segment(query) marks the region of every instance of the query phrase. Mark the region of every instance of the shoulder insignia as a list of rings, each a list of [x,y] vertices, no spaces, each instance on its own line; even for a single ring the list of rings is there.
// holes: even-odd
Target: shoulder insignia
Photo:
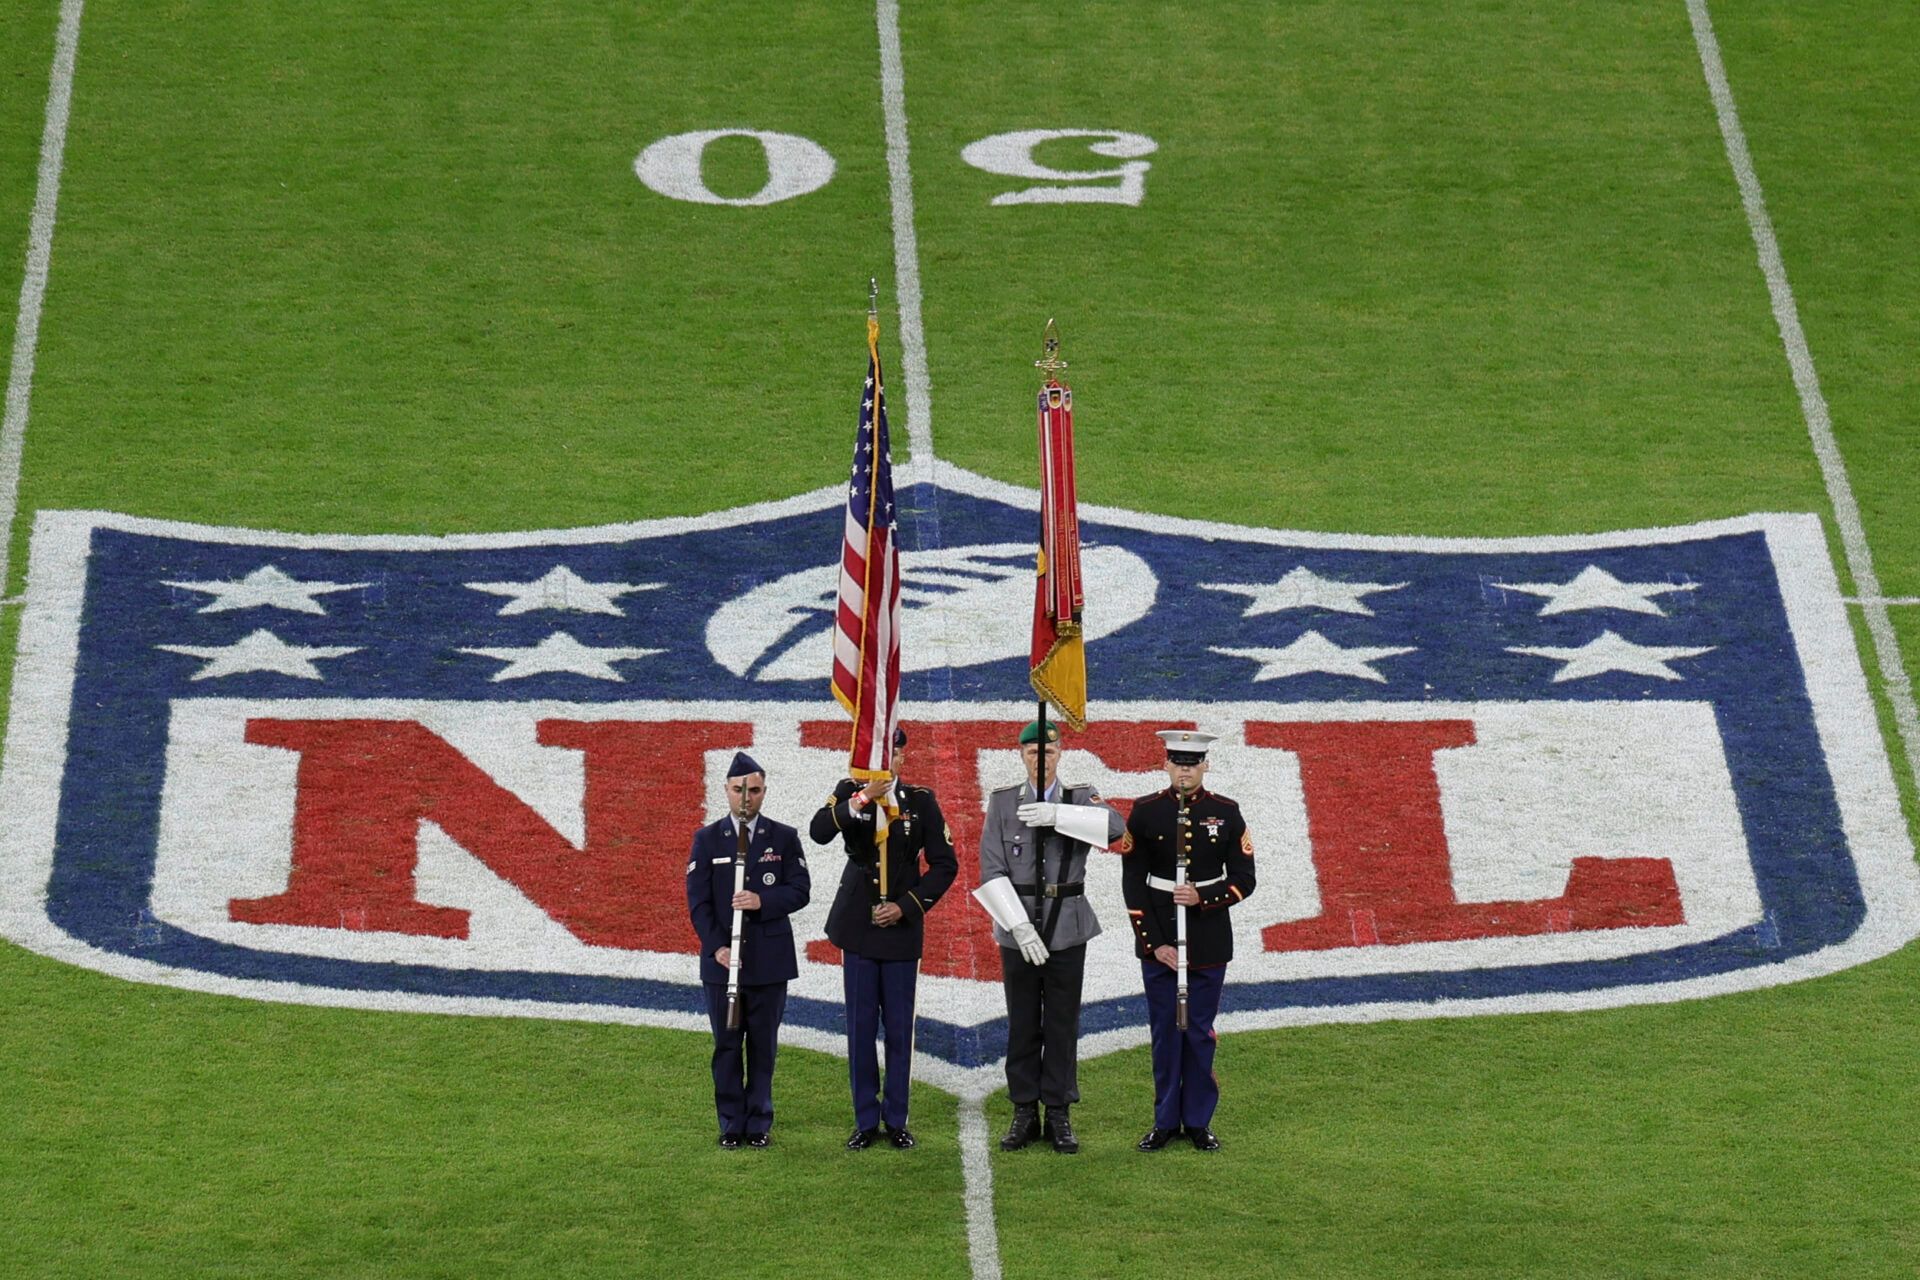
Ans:
[[[1134,840],[1131,830],[1127,830],[1123,834],[1122,838],[1115,847],[1117,851],[1123,854],[1130,852],[1134,847]]]
[[[1235,809],[1239,807],[1237,801],[1229,797],[1224,796],[1217,793],[1211,793],[1213,798],[1227,807]]]
[[[686,874],[690,876],[693,874],[697,866],[697,861],[690,861],[687,866]]]
[[[950,845],[952,842],[952,834],[950,825],[943,824],[944,837]]]
[[[1240,845],[1241,852],[1250,857],[1254,855],[1254,849],[1249,832],[1243,831],[1241,836]]]
[[[988,795],[997,795],[1004,792],[1015,792],[1024,784],[1018,783],[1012,784],[992,789]]]

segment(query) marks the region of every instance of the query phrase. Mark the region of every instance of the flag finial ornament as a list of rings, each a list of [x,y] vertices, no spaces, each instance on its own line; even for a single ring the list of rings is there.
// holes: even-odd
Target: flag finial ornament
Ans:
[[[1067,362],[1059,358],[1060,343],[1056,322],[1050,317],[1046,324],[1043,337],[1043,357],[1034,362],[1035,366],[1043,371],[1046,381],[1051,382],[1057,380],[1058,372],[1069,367]]]

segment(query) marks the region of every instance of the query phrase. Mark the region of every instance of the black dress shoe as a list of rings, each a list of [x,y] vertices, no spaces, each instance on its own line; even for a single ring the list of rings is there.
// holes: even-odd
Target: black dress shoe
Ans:
[[[878,1128],[855,1129],[852,1134],[846,1142],[846,1148],[850,1150],[864,1150],[871,1146],[878,1139],[880,1131]]]
[[[1079,1144],[1073,1132],[1067,1106],[1047,1106],[1044,1131],[1056,1153],[1065,1154],[1078,1154]]]
[[[889,1142],[894,1148],[903,1150],[912,1148],[917,1145],[916,1140],[909,1130],[903,1126],[898,1127],[887,1126],[887,1130]]]
[[[1144,1152],[1153,1152],[1161,1150],[1171,1143],[1181,1132],[1176,1128],[1160,1128],[1156,1127],[1149,1130],[1137,1144],[1137,1150]]]
[[[1196,1149],[1202,1151],[1215,1151],[1220,1149],[1221,1144],[1219,1139],[1211,1132],[1210,1128],[1202,1127],[1198,1128],[1188,1127],[1187,1135]]]
[[[1020,1104],[1016,1103],[1009,1129],[1000,1141],[1000,1150],[1009,1152],[1021,1149],[1040,1136],[1041,1130],[1037,1105],[1033,1103]]]
[[[722,1149],[731,1150],[737,1150],[742,1144],[742,1138],[740,1134],[721,1134],[718,1140],[718,1144]]]
[[[770,1146],[771,1136],[769,1132],[762,1132],[749,1135],[746,1140],[748,1146],[757,1149],[765,1149]]]

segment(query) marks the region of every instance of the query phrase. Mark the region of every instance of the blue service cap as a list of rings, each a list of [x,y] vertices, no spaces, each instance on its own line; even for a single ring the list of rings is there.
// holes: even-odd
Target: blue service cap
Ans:
[[[764,774],[766,770],[745,752],[736,752],[730,764],[726,775],[728,779],[754,774]]]

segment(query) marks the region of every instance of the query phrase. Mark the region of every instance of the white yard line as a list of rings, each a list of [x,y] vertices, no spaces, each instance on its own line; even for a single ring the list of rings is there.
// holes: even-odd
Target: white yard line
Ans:
[[[1772,308],[1842,541],[1848,568],[1862,608],[1876,661],[1889,698],[1907,762],[1916,784],[1920,786],[1920,711],[1916,707],[1912,682],[1902,665],[1899,647],[1875,569],[1858,507],[1836,439],[1759,182],[1739,119],[1705,0],[1688,0],[1687,6],[1700,59],[1771,300]]]
[[[24,275],[20,296],[13,349],[0,428],[0,592],[4,592],[9,582],[11,536],[17,511],[20,476],[40,318],[47,285],[58,194],[63,161],[83,0],[63,0],[57,32]]]
[[[878,33],[903,372],[906,378],[910,460],[907,469],[909,483],[927,482],[930,507],[921,520],[934,545],[939,545],[938,495],[932,488],[936,467],[931,418],[930,383],[921,310],[921,296],[899,22],[899,0],[876,0],[876,22]],[[982,1098],[970,1092],[959,1100],[958,1138],[961,1151],[970,1266],[973,1280],[1001,1280],[989,1140]]]
[[[984,1111],[984,1100],[976,1096],[965,1096],[960,1100],[958,1131],[963,1163],[970,1260],[974,1280],[1000,1280],[1002,1272],[997,1244],[997,1229],[994,1212],[988,1131]]]
[[[910,453],[909,482],[933,480],[935,459],[931,422],[930,383],[921,313],[921,298],[900,38],[898,0],[877,0],[876,13],[879,41],[897,291],[900,316],[902,365],[907,385],[907,421]]]

